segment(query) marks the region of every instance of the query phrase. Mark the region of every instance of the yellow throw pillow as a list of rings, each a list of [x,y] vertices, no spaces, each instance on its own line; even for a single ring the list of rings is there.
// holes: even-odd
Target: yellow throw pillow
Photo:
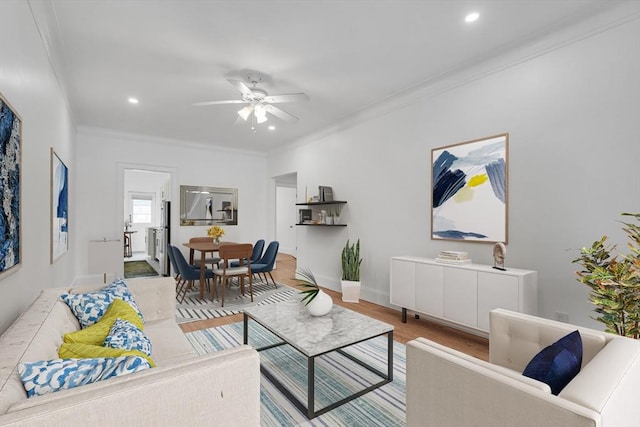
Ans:
[[[142,352],[137,350],[126,350],[107,347],[103,347],[98,345],[92,345],[81,343],[63,343],[60,348],[58,354],[60,358],[64,359],[99,358],[113,358],[123,356],[139,356],[145,358],[153,368],[156,366],[154,361],[148,356]]]
[[[99,346],[102,346],[113,325],[118,318],[129,321],[142,331],[144,326],[141,319],[135,310],[130,304],[120,299],[114,299],[102,318],[97,322],[92,325],[77,331],[68,333],[64,335],[64,343],[81,343]]]

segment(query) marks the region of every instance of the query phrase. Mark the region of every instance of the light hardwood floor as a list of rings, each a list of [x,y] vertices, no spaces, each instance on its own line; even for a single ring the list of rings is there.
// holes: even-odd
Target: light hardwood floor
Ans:
[[[407,324],[401,323],[401,313],[393,309],[361,300],[357,303],[346,303],[342,302],[340,293],[327,289],[323,289],[333,297],[334,303],[393,325],[394,329],[394,339],[399,342],[405,343],[417,337],[423,337],[484,360],[488,360],[488,340],[484,338],[460,331],[422,318],[416,319],[412,316],[408,316]],[[295,280],[296,258],[286,254],[278,254],[277,269],[272,272],[276,282],[291,285],[297,284]],[[180,325],[184,332],[188,332],[242,321],[242,314],[188,323]]]

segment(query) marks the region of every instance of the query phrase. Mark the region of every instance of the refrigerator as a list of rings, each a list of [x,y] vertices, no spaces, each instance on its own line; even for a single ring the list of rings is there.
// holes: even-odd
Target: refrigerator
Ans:
[[[171,244],[170,235],[171,214],[170,216],[171,201],[163,200],[161,206],[160,226],[156,233],[156,255],[159,261],[160,275],[167,276],[171,275],[170,268],[170,264],[167,252],[167,245]]]

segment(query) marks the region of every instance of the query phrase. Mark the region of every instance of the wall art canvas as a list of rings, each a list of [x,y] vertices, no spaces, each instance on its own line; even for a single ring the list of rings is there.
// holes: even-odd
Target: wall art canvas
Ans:
[[[51,263],[55,262],[60,256],[67,252],[68,248],[68,168],[51,147]]]
[[[432,219],[431,224],[432,240],[459,240],[479,242],[508,242],[508,133],[494,136],[433,149],[431,153],[432,173]]]
[[[21,264],[21,152],[22,148],[21,133],[21,118],[9,104],[7,100],[0,94],[0,193],[2,197],[0,205],[0,278],[5,276],[17,270]]]

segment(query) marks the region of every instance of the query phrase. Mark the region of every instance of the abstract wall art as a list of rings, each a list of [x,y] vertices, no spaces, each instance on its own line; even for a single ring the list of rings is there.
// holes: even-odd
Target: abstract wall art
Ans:
[[[508,133],[488,137],[433,149],[431,153],[432,177],[432,210],[431,231],[433,240],[459,240],[479,242],[508,242]]]
[[[50,241],[51,253],[51,263],[53,263],[68,250],[68,168],[51,147],[51,237]]]
[[[21,125],[21,118],[9,104],[7,100],[0,93],[0,193],[2,198],[0,205],[0,278],[5,276],[17,270],[21,264],[21,159],[22,144]]]

